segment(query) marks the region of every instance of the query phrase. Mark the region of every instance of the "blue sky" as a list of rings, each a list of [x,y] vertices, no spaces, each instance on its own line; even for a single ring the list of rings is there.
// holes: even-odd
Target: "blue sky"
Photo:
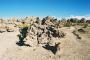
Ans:
[[[90,0],[0,0],[0,17],[3,18],[14,17],[29,16],[37,16],[42,17],[50,15],[49,16],[63,17],[67,17],[71,15],[80,16],[81,16],[85,15],[90,14]]]

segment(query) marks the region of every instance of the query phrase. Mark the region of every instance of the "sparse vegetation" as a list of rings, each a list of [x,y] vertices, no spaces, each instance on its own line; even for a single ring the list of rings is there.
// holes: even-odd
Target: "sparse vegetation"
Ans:
[[[69,27],[73,25],[70,23],[66,23],[65,22],[64,27]]]
[[[87,28],[88,26],[88,24],[86,22],[84,25],[83,23],[83,28]]]

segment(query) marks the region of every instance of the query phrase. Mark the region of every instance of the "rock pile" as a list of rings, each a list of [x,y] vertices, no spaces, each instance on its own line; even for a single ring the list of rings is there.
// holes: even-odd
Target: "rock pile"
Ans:
[[[15,23],[9,22],[7,21],[9,20],[0,20],[0,30],[1,34],[3,32],[14,32],[16,30],[16,26],[15,28],[16,24]]]
[[[25,42],[26,40],[25,44],[29,44],[31,46],[46,45],[44,44],[50,43],[52,46],[54,43],[54,46],[56,42],[54,41],[61,40],[59,39],[65,36],[65,33],[59,30],[59,28],[57,26],[57,20],[54,19],[50,17],[45,17],[47,18],[43,18],[43,20],[36,20],[36,22],[31,25],[33,26],[28,27],[28,33],[25,35],[27,35],[25,39],[24,37]]]
[[[18,35],[19,39],[18,43],[17,41],[16,44],[20,46],[24,46],[33,47],[31,48],[36,47],[40,47],[50,51],[55,55],[57,55],[57,52],[61,53],[60,52],[60,39],[64,37],[65,35],[65,33],[60,30],[58,26],[57,20],[50,17],[45,17],[47,18],[43,18],[43,20],[36,19],[36,21],[34,20],[31,21],[34,22],[30,24],[29,22],[30,26],[24,26],[24,27],[20,29],[20,35]],[[23,24],[26,25],[26,24],[27,23]]]

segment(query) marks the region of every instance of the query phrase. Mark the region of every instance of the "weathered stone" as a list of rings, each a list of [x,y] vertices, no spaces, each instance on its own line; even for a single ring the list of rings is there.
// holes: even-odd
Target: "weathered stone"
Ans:
[[[28,30],[28,37],[31,37],[26,39],[30,41],[30,43],[29,44],[33,46],[35,46],[39,44],[45,44],[51,41],[53,41],[53,39],[56,40],[58,39],[56,38],[60,39],[60,38],[65,36],[66,35],[54,26],[52,25],[40,25],[36,23],[32,25]],[[55,43],[54,42],[54,44],[55,44]]]

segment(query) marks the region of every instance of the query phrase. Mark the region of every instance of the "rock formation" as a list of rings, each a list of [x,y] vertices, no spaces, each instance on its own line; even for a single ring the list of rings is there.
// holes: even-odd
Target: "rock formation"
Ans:
[[[60,30],[57,26],[56,23],[57,25],[57,20],[54,19],[50,17],[46,17],[44,18],[43,19],[43,20],[36,19],[35,21],[33,20],[32,19],[33,25],[31,22],[31,26],[29,26],[27,31],[29,32],[26,33],[26,37],[24,39],[25,42],[26,40],[25,44],[29,44],[31,46],[35,46],[42,45],[42,46],[48,43],[50,43],[52,46],[54,43],[54,46],[56,42],[54,41],[61,40],[59,39],[65,36],[65,33],[61,31]]]

